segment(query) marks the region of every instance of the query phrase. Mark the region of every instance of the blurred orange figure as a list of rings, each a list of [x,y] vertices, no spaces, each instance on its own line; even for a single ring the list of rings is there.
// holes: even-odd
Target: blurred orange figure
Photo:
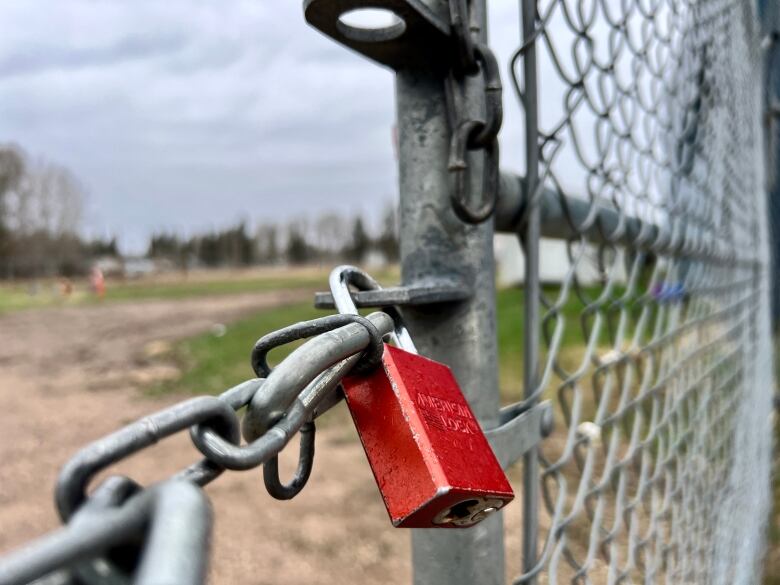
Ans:
[[[90,285],[93,292],[98,298],[102,299],[105,294],[105,281],[104,276],[101,269],[97,267],[93,267],[90,276]]]
[[[62,277],[59,282],[60,293],[62,297],[67,299],[71,296],[73,289],[72,283],[69,278]]]

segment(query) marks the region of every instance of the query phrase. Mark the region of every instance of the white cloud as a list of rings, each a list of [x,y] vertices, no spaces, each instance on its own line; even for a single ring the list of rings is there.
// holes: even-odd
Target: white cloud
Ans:
[[[337,45],[306,25],[299,2],[287,0],[276,2],[111,1],[63,0],[54,3],[39,1],[0,4],[0,141],[15,141],[28,150],[69,166],[90,190],[93,229],[118,232],[128,244],[140,247],[151,229],[167,227],[184,229],[228,222],[242,216],[253,219],[284,218],[319,209],[370,210],[396,194],[391,132],[394,116],[392,73]],[[503,0],[491,5],[493,43],[504,63],[517,42],[516,3]],[[521,135],[515,126],[504,138],[506,167],[519,168]],[[516,125],[519,115],[506,79],[507,123]]]

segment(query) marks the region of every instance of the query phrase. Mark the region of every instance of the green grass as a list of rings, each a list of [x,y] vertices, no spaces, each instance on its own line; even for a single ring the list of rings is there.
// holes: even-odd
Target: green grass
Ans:
[[[156,299],[176,299],[253,293],[282,290],[327,288],[327,271],[316,269],[284,270],[263,269],[243,272],[201,271],[189,275],[175,274],[136,280],[107,280],[105,297],[101,300],[90,293],[87,280],[73,280],[73,293],[66,299],[60,292],[60,283],[54,279],[13,282],[0,284],[0,314],[20,310],[49,307],[96,304],[102,302],[126,302]],[[381,276],[393,279],[394,271],[388,271]]]
[[[108,287],[105,296],[105,301],[123,301],[153,299],[176,299],[207,296],[228,295],[300,288],[312,288],[323,287],[327,279],[321,275],[316,275],[292,277],[279,275],[237,280],[233,279],[206,281],[156,283],[132,282]]]
[[[57,281],[50,279],[38,282],[26,281],[5,283],[0,286],[0,314],[14,311],[52,306],[62,306],[74,301],[82,295],[78,294],[67,300],[63,298],[59,292]]]
[[[522,382],[523,333],[525,325],[523,310],[525,293],[523,289],[512,288],[498,291],[496,300],[497,320],[497,331],[499,347],[499,378],[502,394],[511,394],[515,399],[519,399]],[[581,349],[585,342],[580,321],[580,314],[584,307],[581,301],[573,294],[569,294],[566,304],[562,307],[562,314],[565,318],[565,326],[561,343],[562,348]],[[547,286],[544,291],[550,300],[554,300],[558,290],[558,286]],[[551,322],[551,332],[555,324]]]
[[[0,284],[0,314],[20,310],[47,307],[94,304],[102,302],[127,302],[156,299],[178,299],[300,289],[327,289],[328,270],[315,268],[295,269],[261,269],[242,271],[199,271],[186,275],[172,273],[167,275],[136,280],[107,280],[105,297],[101,300],[89,292],[88,283],[84,280],[73,280],[73,293],[65,299],[59,291],[59,282],[55,279],[43,279],[37,282],[25,281]],[[389,269],[374,275],[382,281],[393,281],[398,279],[397,269]]]
[[[76,282],[72,293],[67,299],[60,294],[56,281],[48,280],[38,285],[35,293],[31,294],[34,286],[30,283],[0,285],[0,314],[19,310],[50,307],[96,304],[102,302],[120,302],[155,299],[179,299],[209,296],[237,294],[300,288],[315,288],[322,285],[324,278],[312,275],[295,277],[283,276],[271,276],[259,278],[240,279],[196,280],[190,281],[183,279],[179,281],[169,282],[150,281],[108,282],[105,296],[102,300],[90,293],[85,282]]]
[[[290,305],[261,312],[228,325],[224,334],[218,337],[212,333],[204,333],[182,341],[174,346],[172,356],[180,365],[183,373],[179,379],[163,383],[151,389],[153,393],[171,391],[214,394],[254,376],[250,366],[250,352],[255,342],[265,334],[296,322],[323,316],[323,312],[314,308],[311,302]],[[286,345],[272,351],[269,357],[271,362],[277,362],[293,350],[301,342]]]
[[[172,391],[206,393],[216,393],[251,376],[249,353],[255,341],[264,334],[295,322],[322,316],[328,313],[313,308],[310,303],[302,303],[262,312],[230,324],[222,337],[209,332],[184,340],[175,345],[172,354],[184,372],[180,379],[156,387],[154,391]],[[522,341],[523,323],[522,312],[524,292],[520,289],[505,289],[498,292],[497,297],[499,356],[501,386],[505,393],[517,396],[522,378]],[[576,318],[581,306],[574,298],[563,308],[569,325],[564,334],[564,344],[575,346],[582,344],[581,333]],[[280,359],[288,354],[297,344],[291,344],[273,351],[270,357]]]

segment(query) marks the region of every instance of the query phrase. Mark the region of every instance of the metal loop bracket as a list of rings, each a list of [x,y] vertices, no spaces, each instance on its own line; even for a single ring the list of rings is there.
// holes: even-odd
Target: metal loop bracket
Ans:
[[[506,406],[500,413],[500,421],[497,427],[486,430],[485,434],[502,468],[507,469],[522,457],[525,453],[538,444],[551,433],[553,424],[553,411],[551,401],[544,401],[525,410],[519,410],[513,405]]]
[[[444,5],[420,0],[373,0],[368,3],[364,0],[304,0],[304,15],[308,23],[336,41],[381,64],[397,70],[407,68],[433,68],[446,71],[452,60],[450,37],[449,15]],[[353,26],[346,23],[342,16],[353,10],[361,10],[369,7],[387,10],[395,15],[396,21],[389,26],[376,29]]]
[[[333,269],[329,276],[329,283],[335,307],[342,314],[358,315],[358,311],[355,302],[350,293],[349,286],[353,286],[361,291],[374,290],[382,290],[379,284],[369,274],[357,267],[350,265],[340,265]],[[393,306],[381,307],[393,320],[394,328],[391,339],[396,345],[414,353],[417,352],[410,334],[404,323],[399,311]]]

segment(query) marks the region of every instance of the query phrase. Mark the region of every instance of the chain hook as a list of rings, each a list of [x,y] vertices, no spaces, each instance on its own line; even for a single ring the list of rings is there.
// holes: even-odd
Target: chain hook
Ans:
[[[497,204],[499,176],[499,150],[497,137],[503,121],[502,88],[498,63],[494,54],[486,45],[474,42],[468,27],[467,0],[450,0],[451,30],[458,49],[458,64],[453,65],[448,84],[450,98],[448,104],[452,129],[449,169],[454,178],[451,199],[453,210],[459,219],[469,224],[479,224],[491,217]],[[467,150],[485,150],[482,186],[482,201],[476,209],[469,205]],[[465,100],[466,77],[482,76],[485,120],[477,120],[468,116]],[[454,94],[453,87],[459,87],[464,95],[459,101]]]
[[[497,137],[503,122],[503,114],[502,97],[503,89],[500,76],[500,69],[494,53],[489,47],[483,44],[476,44],[474,49],[478,67],[477,73],[481,73],[484,81],[485,106],[486,120],[481,129],[469,138],[469,148],[489,148],[492,141]]]
[[[468,0],[450,0],[449,5],[451,36],[454,42],[458,60],[458,73],[470,75],[475,74],[478,66],[474,43],[472,37],[470,25]]]
[[[468,148],[469,137],[480,128],[481,123],[476,121],[468,121],[461,124],[452,135],[450,154],[449,170],[454,178],[454,187],[451,193],[451,201],[453,210],[462,221],[473,224],[478,224],[483,222],[491,216],[497,204],[499,179],[498,166],[499,151],[498,140],[494,139],[485,150],[485,162],[483,172],[482,190],[483,200],[479,207],[475,209],[469,206],[468,199],[468,164],[466,160],[466,152]]]

